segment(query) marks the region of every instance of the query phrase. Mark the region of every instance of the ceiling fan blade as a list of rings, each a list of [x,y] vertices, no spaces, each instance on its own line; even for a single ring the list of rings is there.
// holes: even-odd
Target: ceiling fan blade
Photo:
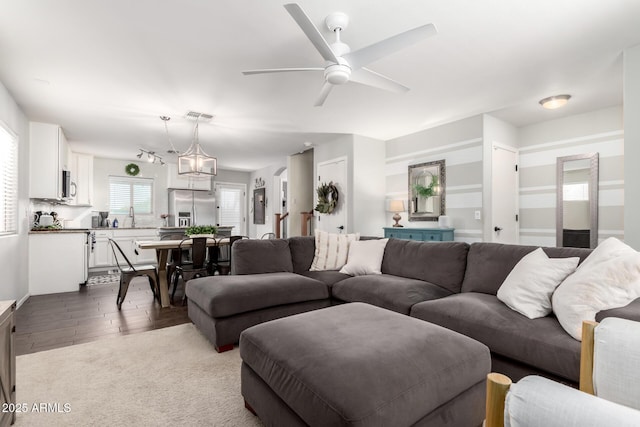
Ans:
[[[327,42],[316,27],[298,4],[293,3],[284,5],[285,8],[293,18],[316,48],[325,60],[338,63],[338,59]]]
[[[290,68],[268,69],[264,69],[250,70],[242,71],[242,74],[246,75],[263,74],[269,73],[292,72],[318,71],[324,71],[324,68],[314,67],[316,68]]]
[[[322,106],[327,98],[333,87],[333,85],[332,84],[325,81],[324,85],[323,85],[314,105],[315,106],[317,107]]]
[[[350,77],[350,81],[362,84],[397,93],[403,93],[409,91],[409,88],[389,78],[366,68],[360,68],[360,69],[353,71]]]
[[[358,69],[386,56],[418,42],[430,36],[437,34],[437,28],[432,24],[427,24],[407,31],[347,54],[343,55],[353,70]]]

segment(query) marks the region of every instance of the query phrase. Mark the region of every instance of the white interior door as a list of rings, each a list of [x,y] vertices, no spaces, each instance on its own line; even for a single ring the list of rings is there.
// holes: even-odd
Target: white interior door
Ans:
[[[244,184],[222,183],[216,183],[215,186],[217,217],[217,226],[232,226],[231,235],[246,235],[246,217],[245,213],[246,199],[246,187]]]
[[[347,233],[347,185],[346,158],[339,158],[327,162],[319,163],[317,167],[318,176],[316,183],[316,188],[322,184],[332,182],[337,187],[339,194],[338,202],[334,211],[330,214],[321,214],[315,211],[315,216],[316,220],[315,225],[317,229],[332,233]],[[317,204],[317,193],[314,197],[314,203]]]
[[[515,148],[493,143],[492,150],[492,217],[491,230],[493,242],[512,244],[517,244],[519,240],[518,213],[518,175],[517,170],[518,156],[518,152]]]

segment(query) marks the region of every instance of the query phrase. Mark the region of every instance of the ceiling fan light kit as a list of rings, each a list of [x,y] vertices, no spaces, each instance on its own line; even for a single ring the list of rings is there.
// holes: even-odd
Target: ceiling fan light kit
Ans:
[[[358,83],[397,93],[407,92],[409,88],[391,79],[366,68],[366,65],[436,34],[437,30],[433,24],[427,24],[388,38],[352,52],[348,45],[339,40],[342,30],[346,29],[349,23],[349,17],[345,13],[337,12],[328,15],[325,20],[326,27],[335,34],[335,43],[329,44],[319,30],[298,4],[293,3],[283,5],[324,59],[325,63],[323,68],[316,67],[247,70],[242,73],[246,75],[286,72],[324,71],[324,83],[314,105],[322,106],[334,86],[352,82]]]
[[[564,94],[562,95],[557,95],[548,97],[543,99],[538,102],[543,108],[548,109],[556,109],[565,106],[568,102],[572,95]]]

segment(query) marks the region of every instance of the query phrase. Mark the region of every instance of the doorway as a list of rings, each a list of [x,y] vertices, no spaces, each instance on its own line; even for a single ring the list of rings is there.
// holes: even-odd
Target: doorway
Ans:
[[[348,198],[347,189],[346,157],[342,157],[317,164],[317,175],[316,188],[323,184],[333,182],[337,189],[339,194],[338,201],[334,210],[331,214],[327,214],[315,213],[315,219],[316,229],[332,233],[348,233],[347,214],[348,214],[347,203]],[[317,194],[315,200],[317,205]]]
[[[231,235],[246,235],[246,185],[242,184],[227,183],[217,182],[215,186],[217,218],[217,226],[232,226]]]
[[[493,142],[492,147],[492,152],[491,213],[491,241],[498,243],[515,244],[519,243],[518,186],[518,149]]]

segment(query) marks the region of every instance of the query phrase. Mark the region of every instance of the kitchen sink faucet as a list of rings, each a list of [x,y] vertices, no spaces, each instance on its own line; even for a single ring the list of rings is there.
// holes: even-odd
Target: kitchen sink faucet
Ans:
[[[135,228],[135,216],[134,207],[132,206],[130,206],[129,215],[132,219],[131,224],[131,228]]]

